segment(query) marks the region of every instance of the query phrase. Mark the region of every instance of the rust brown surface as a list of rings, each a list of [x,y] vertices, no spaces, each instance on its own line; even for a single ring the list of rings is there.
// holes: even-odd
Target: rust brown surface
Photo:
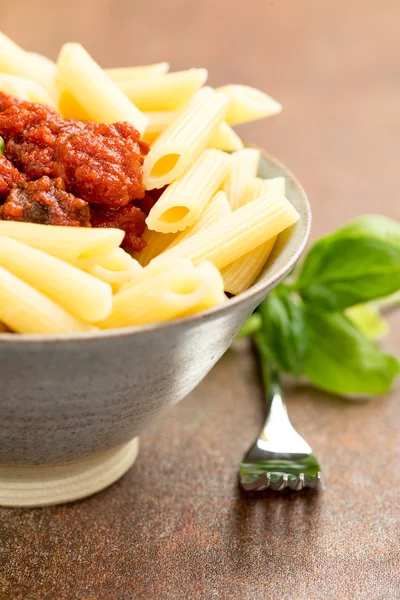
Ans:
[[[261,394],[251,356],[243,344],[226,355],[210,375],[188,399],[162,417],[141,439],[141,453],[135,466],[123,480],[89,500],[66,506],[33,510],[0,510],[0,599],[209,599],[335,599],[366,598],[396,599],[400,597],[400,441],[400,392],[364,404],[349,404],[310,389],[288,388],[288,405],[294,424],[312,445],[323,464],[330,487],[318,497],[308,493],[283,496],[245,497],[238,490],[236,476],[238,463],[262,422]],[[398,0],[335,0],[287,0],[242,2],[235,0],[189,2],[175,0],[141,3],[136,1],[74,0],[67,2],[14,0],[1,9],[0,27],[19,42],[55,57],[58,46],[65,40],[80,40],[107,66],[170,59],[176,68],[208,66],[213,84],[244,82],[262,87],[284,103],[282,117],[242,128],[243,134],[289,164],[308,190],[314,212],[314,237],[363,212],[382,212],[400,219],[399,188],[400,90],[400,58],[398,38],[400,7]],[[399,319],[393,334],[387,345],[400,352]],[[52,30],[31,30],[29,24],[39,22]]]

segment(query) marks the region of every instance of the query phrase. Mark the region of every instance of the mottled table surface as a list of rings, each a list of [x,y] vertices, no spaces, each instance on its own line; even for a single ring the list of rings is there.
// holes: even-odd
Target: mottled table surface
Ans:
[[[322,461],[330,487],[319,497],[309,493],[247,497],[238,491],[236,471],[243,452],[256,434],[262,420],[262,399],[253,361],[245,342],[226,354],[206,380],[186,400],[168,412],[142,436],[140,457],[132,470],[117,484],[88,500],[60,507],[30,510],[0,510],[0,599],[35,599],[251,599],[400,598],[400,466],[400,391],[368,403],[350,404],[307,388],[287,387],[288,406],[295,426],[309,441]],[[175,68],[204,65],[210,69],[211,83],[243,82],[260,86],[284,103],[282,117],[241,128],[241,133],[284,160],[300,178],[309,193],[314,213],[313,238],[363,212],[382,212],[399,219],[400,59],[398,36],[400,9],[399,0],[287,0],[242,2],[238,0],[164,1],[71,0],[67,2],[14,0],[1,7],[0,28],[21,43],[55,57],[58,46],[66,40],[80,40],[106,66],[170,59]],[[400,322],[394,316],[388,348],[400,352]]]

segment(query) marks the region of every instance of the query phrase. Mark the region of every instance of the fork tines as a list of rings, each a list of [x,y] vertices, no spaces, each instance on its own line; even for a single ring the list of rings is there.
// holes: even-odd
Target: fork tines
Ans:
[[[298,491],[306,487],[314,489],[325,489],[325,482],[322,472],[319,471],[315,476],[310,476],[300,473],[295,479],[291,478],[287,474],[283,474],[278,480],[272,480],[270,471],[253,481],[248,483],[241,481],[241,484],[244,490],[249,491],[261,491],[266,489],[270,489],[274,491],[281,491],[287,488]]]

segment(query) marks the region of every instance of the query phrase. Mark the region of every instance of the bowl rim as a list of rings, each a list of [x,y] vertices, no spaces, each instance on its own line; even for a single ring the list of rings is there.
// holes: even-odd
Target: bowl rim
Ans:
[[[19,344],[45,344],[57,342],[70,342],[86,341],[91,342],[99,340],[119,338],[139,335],[156,331],[163,331],[183,325],[200,321],[205,321],[224,314],[232,308],[253,299],[264,291],[278,284],[292,269],[305,249],[309,238],[311,226],[311,208],[304,188],[290,170],[279,160],[256,145],[248,144],[250,146],[259,149],[264,158],[281,172],[291,183],[304,208],[304,213],[299,221],[301,228],[299,233],[300,241],[299,245],[290,256],[288,261],[272,277],[266,277],[261,281],[254,284],[247,290],[232,298],[227,302],[185,317],[162,322],[144,325],[95,331],[54,334],[28,334],[0,333],[0,345]]]

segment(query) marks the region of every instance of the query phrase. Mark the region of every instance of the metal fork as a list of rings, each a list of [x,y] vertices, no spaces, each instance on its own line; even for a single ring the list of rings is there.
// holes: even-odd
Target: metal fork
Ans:
[[[280,491],[289,488],[293,490],[300,490],[306,487],[317,489],[325,489],[325,481],[319,464],[309,445],[295,430],[289,420],[277,370],[272,366],[271,362],[261,359],[261,370],[266,389],[268,389],[267,399],[267,418],[264,426],[258,438],[245,455],[240,466],[239,477],[242,488],[247,491],[270,489]]]

